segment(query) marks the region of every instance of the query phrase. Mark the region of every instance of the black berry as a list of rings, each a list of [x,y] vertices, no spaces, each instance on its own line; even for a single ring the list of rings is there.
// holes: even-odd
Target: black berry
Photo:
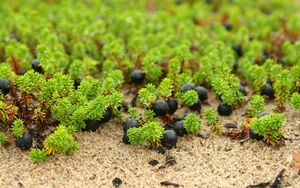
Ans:
[[[237,56],[238,57],[242,57],[243,53],[242,48],[243,47],[239,44],[232,46],[232,48],[235,52]]]
[[[199,86],[195,88],[195,90],[198,94],[200,100],[203,101],[207,100],[208,98],[208,90],[205,88],[201,86]]]
[[[42,67],[40,63],[41,62],[36,59],[35,58],[32,62],[32,69],[37,72],[43,74],[44,72]]]
[[[187,84],[182,85],[180,89],[183,93],[184,92],[191,90],[195,88],[194,84],[190,83],[185,83]]]
[[[247,94],[246,90],[244,86],[240,85],[238,89],[238,91],[244,95],[245,97]]]
[[[250,128],[249,133],[250,138],[258,141],[263,140],[264,137],[260,135],[255,133],[252,128]]]
[[[123,143],[130,145],[128,144],[130,144],[128,134],[127,136],[127,132],[124,132],[122,139]]]
[[[134,118],[130,118],[126,120],[123,124],[123,129],[125,133],[129,128],[135,127],[139,127],[139,125],[137,121],[138,120],[132,119]]]
[[[86,127],[82,130],[86,131],[90,131],[94,132],[100,127],[101,123],[101,121],[97,120],[85,120]]]
[[[25,133],[21,136],[23,137],[18,137],[15,142],[17,147],[23,150],[27,150],[31,148],[32,146],[33,141],[31,135],[30,135],[26,133]]]
[[[83,79],[81,76],[80,78],[76,78],[74,81],[74,88],[77,89],[79,85],[80,85],[83,80]]]
[[[102,118],[101,121],[103,123],[108,122],[112,117],[112,111],[109,107],[104,113]]]
[[[114,178],[112,182],[115,187],[119,187],[122,183],[122,180],[120,178],[116,177],[117,178]]]
[[[140,84],[144,81],[145,77],[145,73],[140,70],[137,69],[137,70],[132,71],[130,75],[130,78],[132,82],[136,84]]]
[[[267,78],[266,80],[266,84],[267,83],[270,85],[272,85],[272,82],[270,78]]]
[[[262,87],[261,91],[261,95],[264,95],[269,97],[273,97],[274,95],[274,91],[271,85],[267,83]]]
[[[177,100],[173,98],[169,98],[167,101],[167,102],[169,109],[169,113],[171,114],[175,113],[178,108],[178,104]]]
[[[219,115],[223,116],[227,116],[231,115],[231,114],[233,111],[232,106],[224,104],[225,103],[220,103],[218,106],[217,110],[219,114]]]
[[[169,107],[167,102],[163,100],[157,100],[154,105],[153,107],[153,111],[154,111],[156,115],[161,116],[163,116],[167,114],[169,110]]]
[[[191,106],[188,107],[192,110],[196,110],[200,111],[201,109],[201,104],[199,99],[196,103]]]
[[[4,79],[0,79],[0,88],[1,92],[5,95],[9,93],[10,91],[10,82],[8,80]]]
[[[8,37],[8,39],[13,39],[17,41],[20,41],[20,38],[15,34],[10,34]]]
[[[232,29],[232,25],[230,23],[226,22],[224,23],[223,24],[224,28],[228,31],[231,31]]]
[[[183,125],[184,121],[182,120],[180,121],[175,122],[174,127],[175,128],[173,128],[175,132],[176,132],[178,136],[183,137],[186,133],[187,135],[187,132],[184,126]]]
[[[175,145],[176,147],[177,139],[177,135],[175,131],[173,130],[165,130],[164,133],[162,141],[162,145],[168,149],[170,149],[174,147]]]

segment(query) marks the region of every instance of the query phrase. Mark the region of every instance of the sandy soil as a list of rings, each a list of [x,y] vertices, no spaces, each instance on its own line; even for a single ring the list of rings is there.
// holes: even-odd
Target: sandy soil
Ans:
[[[273,182],[280,171],[285,169],[282,183],[282,187],[300,187],[300,176],[293,166],[291,154],[294,151],[300,151],[300,112],[288,107],[284,113],[287,117],[288,123],[284,129],[287,137],[293,141],[286,141],[286,145],[278,149],[270,147],[261,142],[248,141],[242,144],[238,141],[234,141],[226,137],[222,137],[212,134],[206,139],[195,136],[188,136],[180,139],[177,148],[167,151],[164,156],[146,148],[139,148],[123,144],[121,140],[122,136],[122,126],[114,121],[106,124],[95,133],[85,132],[75,134],[81,149],[72,156],[54,155],[46,163],[38,165],[31,162],[28,157],[28,152],[24,152],[12,145],[6,148],[0,147],[0,187],[113,187],[112,180],[118,176],[122,181],[121,187],[161,187],[160,182],[165,181],[176,183],[183,187],[245,187],[265,182]],[[228,118],[221,118],[222,125],[232,122],[240,126],[243,122],[244,106]],[[177,164],[164,168],[160,168],[165,165],[167,155],[175,158]],[[147,163],[152,159],[158,160],[159,164],[153,167]],[[267,105],[269,112],[276,107],[271,103]],[[209,101],[215,101],[215,96],[211,95]],[[211,103],[212,107],[216,109],[216,103]],[[205,129],[202,134],[206,135]]]

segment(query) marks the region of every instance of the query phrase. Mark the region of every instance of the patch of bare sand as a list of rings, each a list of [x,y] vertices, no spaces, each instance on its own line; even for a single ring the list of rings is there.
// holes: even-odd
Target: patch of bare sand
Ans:
[[[237,141],[211,134],[207,140],[194,136],[180,138],[176,149],[168,150],[164,155],[158,154],[145,148],[139,148],[123,144],[121,140],[122,136],[122,126],[114,121],[106,124],[96,133],[83,132],[76,134],[76,138],[80,145],[80,149],[72,156],[66,156],[56,155],[50,158],[46,163],[38,165],[31,162],[28,157],[28,152],[23,152],[14,146],[6,148],[0,147],[0,187],[104,187],[113,187],[112,180],[118,176],[123,182],[120,187],[161,187],[160,182],[167,180],[179,184],[183,187],[244,187],[264,182],[273,181],[281,170],[285,168],[282,187],[300,187],[300,177],[297,170],[293,166],[291,154],[294,151],[300,151],[300,128],[295,123],[300,120],[300,112],[288,107],[284,113],[287,117],[287,124],[284,129],[287,138],[293,138],[292,142],[286,140],[286,145],[278,149],[270,147],[261,142],[248,141],[243,144]],[[224,117],[220,119],[222,124],[233,122],[242,125],[245,106],[235,111],[229,118]],[[166,154],[175,157],[176,164],[162,169],[158,169],[165,161]],[[215,96],[211,95],[209,100],[213,109],[217,107]],[[158,165],[153,167],[147,163],[153,158],[159,161]],[[269,112],[276,107],[271,103],[267,105]]]

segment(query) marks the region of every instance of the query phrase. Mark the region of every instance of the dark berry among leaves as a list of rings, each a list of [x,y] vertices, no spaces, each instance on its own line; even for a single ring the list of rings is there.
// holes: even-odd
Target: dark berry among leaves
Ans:
[[[261,95],[264,95],[269,97],[273,97],[274,95],[274,91],[271,85],[267,83],[262,87],[261,91]]]
[[[223,104],[225,103],[220,103],[218,106],[217,110],[219,114],[219,115],[223,116],[227,116],[231,115],[231,114],[233,110],[231,106],[229,105]]]
[[[245,97],[247,94],[246,90],[244,86],[240,85],[238,91],[244,95]]]
[[[231,31],[232,29],[232,25],[230,23],[226,22],[224,23],[223,24],[224,28],[228,31]]]
[[[176,99],[172,98],[168,99],[167,101],[169,109],[169,113],[171,114],[175,113],[178,108],[178,103]]]
[[[185,83],[187,84],[182,85],[180,89],[183,93],[184,92],[191,90],[195,88],[194,84],[190,83]]]
[[[235,45],[231,48],[235,51],[235,52],[237,56],[238,57],[242,57],[243,53],[242,48],[243,47],[239,44]]]
[[[31,135],[30,135],[26,133],[24,133],[22,137],[18,137],[15,142],[17,147],[23,150],[29,150],[32,146],[33,141]]]
[[[32,69],[37,72],[43,74],[44,72],[39,60],[35,59],[32,61]]]
[[[112,182],[115,187],[119,187],[122,183],[122,180],[120,178],[116,177],[117,178],[114,178]]]
[[[198,102],[197,102],[188,108],[190,108],[192,110],[196,110],[200,111],[201,109],[201,104],[199,99]]]
[[[208,90],[205,88],[201,86],[199,86],[195,88],[195,90],[198,94],[200,100],[203,101],[207,100],[208,98]]]
[[[266,80],[266,84],[267,83],[270,85],[272,85],[272,82],[270,78],[267,78]]]
[[[8,80],[4,79],[0,79],[0,88],[1,92],[5,95],[9,93],[10,91],[10,82]]]
[[[249,133],[250,138],[258,141],[263,140],[264,137],[260,135],[255,133],[252,128],[250,128]]]
[[[179,121],[175,122],[174,127],[175,128],[173,128],[175,132],[176,132],[178,136],[183,137],[186,133],[187,135],[187,132],[184,126],[183,125],[184,121],[182,120],[183,121]]]
[[[162,116],[166,115],[169,111],[169,107],[167,102],[163,100],[157,100],[154,105],[153,107],[153,111],[154,111],[156,115],[161,116]]]
[[[86,127],[82,130],[86,131],[90,131],[94,132],[100,127],[101,123],[101,121],[97,120],[85,120]]]
[[[140,84],[144,81],[145,77],[145,73],[140,70],[137,69],[137,70],[132,71],[130,75],[130,78],[132,82],[136,84]]]
[[[76,78],[74,81],[74,88],[77,89],[79,85],[80,85],[83,80],[83,79],[81,76],[80,78]]]
[[[167,130],[165,131],[164,132],[164,133],[162,141],[162,145],[168,149],[170,149],[174,147],[175,145],[176,147],[177,139],[177,133],[173,130]]]
[[[109,107],[104,113],[102,118],[101,121],[103,123],[105,123],[109,121],[112,117],[112,111]]]
[[[130,118],[126,120],[123,124],[123,129],[125,133],[129,128],[138,127],[139,127],[139,125],[137,121],[138,120],[132,119],[134,118]]]

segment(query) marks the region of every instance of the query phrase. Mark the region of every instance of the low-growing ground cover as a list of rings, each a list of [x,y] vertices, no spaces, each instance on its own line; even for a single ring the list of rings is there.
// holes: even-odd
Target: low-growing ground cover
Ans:
[[[193,162],[198,164],[197,168],[204,168],[198,158],[187,163],[187,159],[193,156],[203,158],[206,151],[214,163],[202,170],[189,171],[190,176],[185,176],[188,180],[181,180],[182,173],[177,173],[179,186],[223,186],[244,186],[261,182],[250,165],[265,166],[263,168],[276,174],[283,169],[282,173],[289,174],[286,182],[266,180],[269,186],[279,186],[283,183],[294,186],[299,178],[296,174],[297,169],[292,167],[292,159],[287,162],[287,156],[292,157],[293,152],[299,152],[299,139],[300,72],[299,39],[300,19],[298,3],[293,1],[245,1],[241,0],[229,1],[175,1],[171,0],[161,1],[90,0],[82,1],[68,0],[64,1],[52,0],[42,2],[33,0],[25,1],[3,1],[0,7],[0,38],[0,142],[2,152],[7,161],[1,162],[5,173],[13,167],[6,166],[12,162],[8,155],[26,154],[31,161],[43,166],[61,158],[61,154],[69,156],[75,160],[84,160],[83,151],[89,153],[88,161],[94,144],[107,145],[112,149],[110,164],[114,162],[114,157],[119,157],[117,151],[131,150],[133,159],[137,159],[141,151],[151,156],[150,150],[166,155],[171,154],[163,168],[174,165],[171,159],[178,157],[190,168]],[[240,154],[246,147],[247,153],[245,168],[233,176],[241,178],[230,178],[231,174],[225,173],[227,178],[213,182],[208,178],[190,179],[209,171],[213,178],[217,174],[215,169],[220,167],[214,155],[226,156],[226,152],[233,150],[239,154],[235,160],[233,152],[229,161],[242,162]],[[110,185],[118,186],[125,183],[119,179],[109,176]],[[261,151],[266,160],[249,155]],[[256,179],[241,182],[244,173]],[[146,186],[160,186],[154,182],[139,185]],[[82,147],[86,147],[85,139],[89,139],[88,151]],[[115,139],[111,144],[106,138],[111,136]],[[185,167],[182,163],[178,170],[184,172]],[[224,148],[219,150],[214,149],[210,150],[210,146]],[[127,177],[125,178],[128,185],[134,186]],[[97,181],[107,185],[105,178]],[[110,134],[103,134],[101,130],[109,130]],[[271,164],[258,163],[259,159]],[[161,186],[171,184],[162,181]],[[277,159],[269,162],[270,156]],[[223,165],[223,170],[227,170],[227,165]],[[170,177],[163,173],[164,178]]]

